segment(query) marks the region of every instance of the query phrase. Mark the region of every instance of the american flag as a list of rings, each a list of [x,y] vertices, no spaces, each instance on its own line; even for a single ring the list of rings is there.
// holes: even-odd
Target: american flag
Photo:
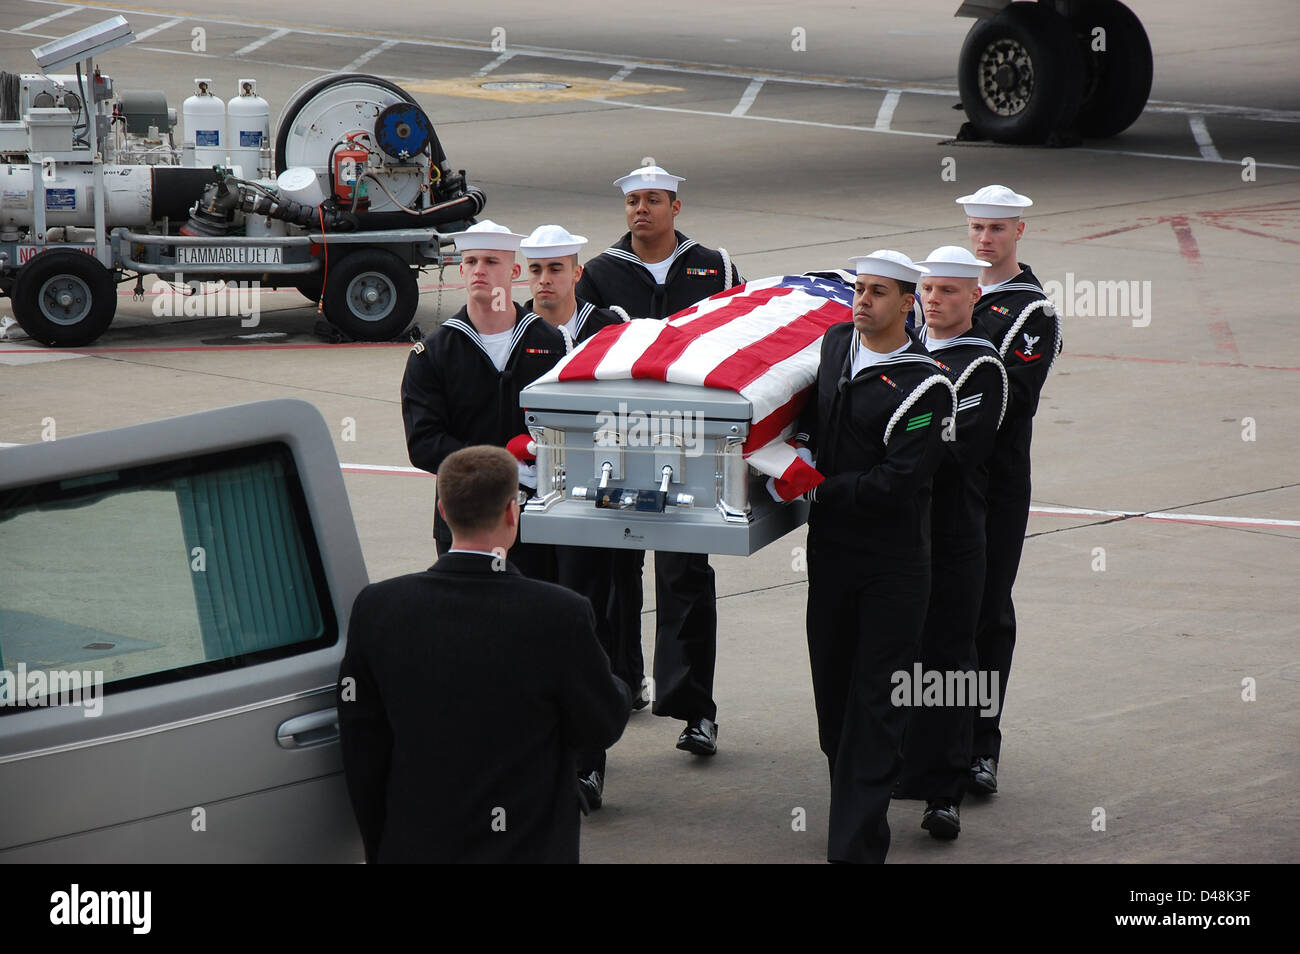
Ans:
[[[564,358],[537,383],[595,380],[646,379],[733,390],[752,403],[751,430],[744,447],[745,458],[756,470],[787,482],[795,494],[816,485],[823,477],[798,457],[788,442],[817,376],[822,336],[831,325],[851,320],[852,278],[843,271],[763,278],[728,289],[671,316],[668,320],[638,319],[603,329]]]

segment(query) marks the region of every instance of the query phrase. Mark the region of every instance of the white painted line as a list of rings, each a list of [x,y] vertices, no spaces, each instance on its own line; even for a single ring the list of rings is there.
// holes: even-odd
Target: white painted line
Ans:
[[[1037,506],[1030,509],[1030,513],[1042,516],[1065,516],[1151,519],[1164,521],[1232,526],[1294,527],[1300,528],[1300,520],[1161,512],[1128,511],[1046,506]],[[386,465],[341,463],[339,468],[346,473],[375,474],[389,474],[429,476],[428,472],[415,467]]]
[[[637,68],[636,64],[626,64],[610,77],[610,82],[624,82],[630,74]]]
[[[1220,115],[1249,120],[1288,123],[1300,123],[1300,111],[1294,110],[1273,109],[1266,107],[1235,106],[1219,104],[1200,104],[1169,101],[1149,101],[1144,111],[1176,114],[1197,113],[1205,115]]]
[[[405,466],[340,463],[341,470],[346,473],[385,473],[426,476],[432,476],[429,472],[418,468]]]
[[[1212,140],[1207,128],[1204,116],[1200,115],[1188,115],[1188,123],[1202,157],[1206,160],[1220,162],[1222,158]]]
[[[1199,522],[1226,525],[1240,525],[1286,527],[1300,527],[1300,520],[1290,520],[1266,518],[1243,518],[1223,516],[1176,513],[1153,512],[1142,515],[1148,519],[1182,522]]]
[[[233,56],[240,57],[244,56],[275,40],[291,33],[292,31],[286,28],[280,28],[265,36],[248,44],[234,52]]]
[[[864,89],[885,92],[896,87],[915,94],[954,97],[960,92],[953,87],[898,82],[887,78],[854,76],[844,77],[815,76],[764,71],[762,75],[766,81],[834,88]],[[1191,112],[1287,123],[1300,123],[1300,111],[1220,104],[1205,104],[1152,100],[1147,103],[1146,110],[1160,112]],[[753,79],[758,73],[726,64],[705,62],[644,60],[636,62],[636,68],[658,70],[695,75]],[[573,62],[628,66],[629,62],[625,55],[591,53],[563,48],[523,46],[514,48],[513,54]],[[405,37],[400,42],[410,45],[439,49],[486,51],[487,44],[448,39]],[[291,32],[313,36],[370,40],[378,39],[383,34],[292,27]],[[217,16],[202,16],[201,21],[255,30],[265,28],[271,24]],[[96,4],[96,10],[138,15],[138,8],[105,4]],[[1131,153],[1148,157],[1175,158],[1142,153]],[[16,30],[0,30],[0,33],[12,33]],[[1284,165],[1277,168],[1297,168]]]
[[[1159,512],[1127,511],[1045,506],[1037,506],[1030,509],[1031,514],[1046,516],[1085,516],[1141,518],[1179,522],[1191,522],[1233,526],[1300,527],[1300,520]],[[344,473],[431,476],[426,470],[409,466],[388,465],[340,462],[340,468]],[[0,442],[0,448],[25,446],[21,444]]]
[[[356,71],[363,65],[375,57],[397,45],[400,41],[391,39],[385,41],[378,46],[362,54],[353,61],[342,68],[341,72],[352,72]]]
[[[901,85],[895,80],[870,77],[810,77],[797,74],[774,74],[763,72],[764,77],[773,81],[836,88],[852,88],[884,91]],[[718,63],[678,61],[643,60],[638,63],[639,67],[695,75],[750,79],[757,75],[754,71]],[[614,54],[594,54],[563,48],[524,46],[514,48],[513,54],[571,62],[610,65],[626,65],[628,57]],[[403,37],[401,43],[438,49],[481,51],[489,49],[486,44],[455,40]],[[381,34],[293,27],[291,32],[334,39],[342,38],[371,40],[380,38]],[[203,16],[201,21],[250,29],[264,29],[271,24],[216,16]],[[957,96],[957,89],[916,84],[904,84],[908,92],[944,96]],[[127,14],[139,14],[138,8],[97,5],[96,9]]]
[[[940,134],[892,130],[876,130],[872,127],[775,117],[745,115],[736,117],[729,113],[688,109],[676,107],[659,106],[593,97],[584,101],[617,107],[650,110],[709,117],[734,118],[752,121],[758,121],[864,132],[879,132],[883,134],[920,137],[938,140],[951,138],[949,134]]]
[[[229,59],[228,55],[192,51],[188,49],[180,49],[149,47],[132,48],[140,51],[171,55],[179,55],[203,58]],[[333,68],[248,59],[246,63],[267,65],[288,70],[298,70],[324,74],[338,72]]]
[[[1129,156],[1133,157],[1200,162],[1215,162],[1231,165],[1241,165],[1240,161],[1229,159],[1209,159],[1203,156],[1163,154],[1136,151],[1118,150],[1089,147],[1070,147],[1072,152],[1088,152],[1108,155]],[[1257,162],[1255,166],[1263,168],[1292,169],[1300,169],[1300,165],[1279,163],[1271,163]]]
[[[1253,526],[1300,527],[1300,520],[1293,520],[1251,517],[1239,517],[1155,511],[1151,512],[1108,510],[1063,507],[1037,506],[1030,509],[1031,514],[1050,516],[1072,516],[1126,518],[1140,518],[1178,522],[1192,522],[1231,526]]]
[[[84,9],[82,5],[75,5],[67,8],[59,12],[27,22],[18,27],[14,28],[12,32],[21,33],[34,29],[47,23],[65,16],[75,13]]]
[[[901,90],[892,89],[887,92],[880,105],[873,128],[877,131],[889,131],[893,115],[901,96]]]
[[[737,105],[732,110],[729,115],[739,117],[745,115],[754,102],[765,81],[762,77],[751,81],[746,89]]]
[[[174,18],[135,35],[135,41],[138,42],[176,25],[182,22],[184,18]]]
[[[520,51],[512,50],[508,50],[503,52],[493,60],[474,74],[475,77],[482,77],[491,73],[514,57]]]
[[[951,138],[951,134],[939,134],[870,127],[857,125],[750,115],[735,117],[729,113],[660,106],[600,98],[590,98],[586,101],[610,106],[654,110],[704,116],[710,116],[826,128],[928,138],[938,140]],[[1214,160],[1198,156],[1163,154],[1084,147],[1073,147],[1071,151],[1161,159],[1203,162],[1216,162],[1238,166],[1237,161],[1225,159]],[[1267,168],[1300,169],[1300,165],[1259,162],[1256,166]]]
[[[1041,506],[1043,507],[1032,507],[1030,512],[1042,515],[1089,516],[1108,516],[1113,517],[1136,516],[1138,512],[1103,510],[1063,507]]]

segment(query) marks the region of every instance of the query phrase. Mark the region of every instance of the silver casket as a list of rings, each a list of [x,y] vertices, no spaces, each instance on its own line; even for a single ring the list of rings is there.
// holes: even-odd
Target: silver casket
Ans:
[[[752,423],[751,401],[731,390],[648,380],[592,380],[531,384],[520,393],[526,421],[537,446],[538,487],[521,520],[521,538],[524,542],[739,555],[749,555],[806,522],[808,506],[802,499],[784,505],[773,501],[763,485],[767,478],[750,468],[741,453]]]

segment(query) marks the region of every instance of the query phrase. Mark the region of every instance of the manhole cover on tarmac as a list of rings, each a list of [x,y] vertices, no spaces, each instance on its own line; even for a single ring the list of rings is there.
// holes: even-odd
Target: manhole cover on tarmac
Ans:
[[[571,87],[569,83],[549,81],[495,81],[480,84],[481,89],[507,91],[536,90],[552,90],[567,89]]]

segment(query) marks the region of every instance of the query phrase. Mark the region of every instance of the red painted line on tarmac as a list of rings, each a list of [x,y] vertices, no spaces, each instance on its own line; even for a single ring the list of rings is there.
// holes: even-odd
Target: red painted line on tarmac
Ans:
[[[1228,322],[1208,294],[1203,296],[1206,311],[1210,320],[1207,327],[1218,351],[1231,355],[1235,358],[1239,358],[1240,354]],[[1180,253],[1192,269],[1194,277],[1199,279],[1203,263],[1196,240],[1192,232],[1189,220],[1186,215],[1175,215],[1168,218],[1178,243]]]
[[[1094,239],[1103,238],[1125,233],[1146,227],[1151,224],[1156,224],[1152,221],[1142,221],[1137,224],[1126,226],[1068,240],[1067,243],[1082,242],[1089,241]]]
[[[1192,234],[1188,217],[1184,215],[1175,215],[1168,218],[1170,224],[1178,243],[1180,253],[1187,262],[1195,267],[1201,265],[1201,259],[1197,242]]]
[[[128,347],[93,349],[64,349],[60,348],[40,349],[33,348],[19,349],[0,349],[0,354],[75,354],[88,355],[126,353],[168,353],[265,350],[295,350],[325,348],[375,348],[410,347],[412,342],[355,342],[334,344],[326,342],[298,344],[261,344],[159,347]]]
[[[1300,245],[1300,240],[1286,238],[1236,226],[1229,225],[1215,221],[1210,221],[1205,224],[1226,230],[1230,230],[1249,235],[1296,245]]]
[[[296,350],[326,348],[379,348],[410,347],[409,342],[357,342],[332,344],[323,342],[298,344],[266,344],[116,348],[88,349],[24,348],[0,349],[0,354],[73,354],[86,355],[128,353],[167,353],[266,350]],[[1254,370],[1300,371],[1300,366],[1280,366],[1256,365],[1226,361],[1201,361],[1148,357],[1070,352],[1071,357],[1078,358],[1203,367],[1218,367]]]
[[[179,291],[147,291],[143,293],[143,298],[160,297],[167,295],[175,295],[179,297],[205,297],[209,295],[218,295],[229,289],[215,289],[201,293],[197,296],[182,295]],[[261,294],[284,294],[300,297],[305,303],[309,301],[295,288],[260,288],[256,290]],[[462,284],[430,284],[417,286],[420,292],[447,290],[463,290],[466,286]],[[116,295],[120,298],[134,298],[136,294],[132,291],[119,290]]]
[[[426,471],[410,467],[392,467],[376,465],[366,465],[340,464],[340,468],[344,473],[365,474],[374,474],[425,477],[433,477],[434,475]]]
[[[1081,353],[1071,352],[1070,357],[1146,363],[1181,365],[1200,367],[1220,367],[1256,370],[1291,371],[1300,371],[1300,367],[1257,365],[1246,364],[1241,362],[1219,361],[1202,361],[1131,356]]]

